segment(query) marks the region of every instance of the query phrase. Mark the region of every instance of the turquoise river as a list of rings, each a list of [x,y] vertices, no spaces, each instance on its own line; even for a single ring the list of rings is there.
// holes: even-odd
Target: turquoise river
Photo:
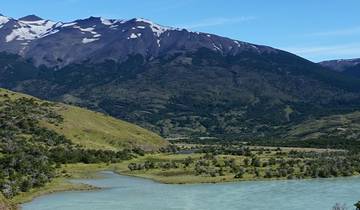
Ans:
[[[78,180],[74,181],[93,185],[104,188],[102,190],[81,192],[64,192],[52,194],[37,198],[31,202],[22,205],[22,210],[141,210],[331,210],[335,203],[347,204],[350,210],[354,209],[352,205],[360,199],[360,177],[328,179],[299,180],[283,181],[253,181],[213,184],[170,185],[157,183],[150,180],[118,175],[111,172],[103,172],[103,179]]]

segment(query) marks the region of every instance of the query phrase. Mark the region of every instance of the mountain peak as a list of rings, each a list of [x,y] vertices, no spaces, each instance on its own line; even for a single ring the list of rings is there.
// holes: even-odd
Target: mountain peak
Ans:
[[[43,20],[43,19],[35,15],[27,15],[29,16],[25,16],[19,19],[19,20],[24,21],[38,21]]]
[[[9,22],[10,18],[7,17],[0,14],[0,25],[7,24],[5,23]]]

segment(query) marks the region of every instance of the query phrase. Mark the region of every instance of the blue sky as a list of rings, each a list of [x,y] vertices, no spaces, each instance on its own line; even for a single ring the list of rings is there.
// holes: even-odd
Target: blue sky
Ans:
[[[142,17],[166,26],[185,27],[194,31],[213,33],[239,40],[258,44],[262,44],[290,51],[313,61],[342,58],[351,58],[360,57],[360,0],[235,0],[55,0],[13,0],[9,1],[2,0],[1,13],[7,16],[18,18],[30,14],[35,14],[44,18],[60,21],[69,21],[90,16],[99,16],[120,19],[129,19],[135,17]]]

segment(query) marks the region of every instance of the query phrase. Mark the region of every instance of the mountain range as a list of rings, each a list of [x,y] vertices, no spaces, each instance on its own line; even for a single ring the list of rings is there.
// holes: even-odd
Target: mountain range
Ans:
[[[33,15],[18,19],[0,16],[0,86],[46,99],[78,105],[109,114],[115,117],[132,122],[152,130],[166,137],[191,136],[215,136],[221,138],[241,139],[270,137],[303,139],[323,137],[329,134],[345,138],[356,138],[356,129],[349,128],[349,121],[339,121],[327,124],[328,119],[343,119],[335,116],[349,116],[350,124],[358,123],[358,116],[356,112],[360,107],[360,78],[337,71],[332,71],[326,63],[317,64],[285,51],[266,46],[257,45],[211,34],[164,26],[139,18],[128,20],[114,20],[95,17],[65,23],[46,20]],[[315,130],[311,130],[311,122],[326,122]],[[329,128],[332,132],[320,132]]]
[[[242,51],[251,51],[259,53],[266,52],[277,52],[273,49],[268,47],[254,45],[225,38],[211,34],[194,32],[183,29],[162,26],[145,19],[140,18],[136,18],[129,20],[122,20],[106,19],[99,17],[92,17],[67,23],[48,21],[34,15],[29,15],[18,20],[3,16],[0,17],[0,35],[1,39],[0,46],[0,50],[8,52],[18,54],[26,58],[31,59],[36,66],[44,65],[52,67],[63,67],[72,63],[80,63],[86,61],[98,63],[106,60],[123,61],[127,59],[129,55],[141,55],[147,59],[153,59],[159,56],[192,51],[204,47],[218,52],[225,55],[235,55]]]

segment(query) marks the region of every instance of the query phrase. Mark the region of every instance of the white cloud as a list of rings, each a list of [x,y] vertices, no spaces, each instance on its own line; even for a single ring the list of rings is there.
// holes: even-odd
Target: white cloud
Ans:
[[[328,31],[318,32],[306,34],[308,36],[343,36],[356,35],[360,34],[360,27],[354,27],[352,28],[342,29],[338,30]]]
[[[255,17],[251,16],[245,16],[241,17],[235,17],[229,18],[221,17],[205,19],[200,21],[180,26],[182,28],[192,29],[197,28],[207,27],[223,25],[230,24],[245,22],[250,21],[255,19]]]
[[[348,57],[360,57],[360,43],[349,43],[351,44],[331,45],[316,46],[302,47],[286,47],[282,48],[282,49],[301,56],[312,60],[317,60],[325,58],[336,58],[338,59]]]

